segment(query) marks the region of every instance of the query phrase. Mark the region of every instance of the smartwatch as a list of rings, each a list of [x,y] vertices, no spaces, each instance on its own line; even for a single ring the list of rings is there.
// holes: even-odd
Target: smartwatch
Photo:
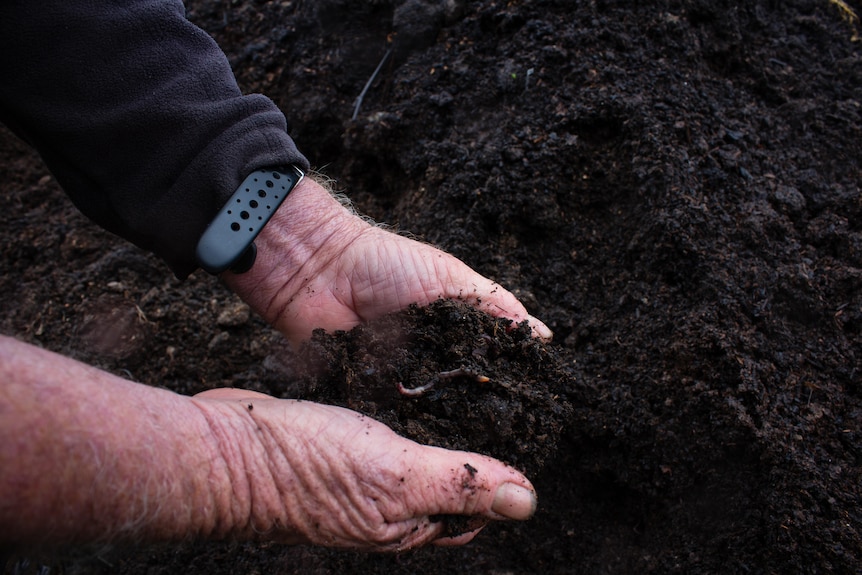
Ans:
[[[258,169],[249,174],[206,228],[197,245],[196,256],[201,269],[215,275],[229,269],[235,273],[244,273],[252,267],[256,257],[254,240],[287,196],[304,177],[304,172],[295,165],[283,167]]]

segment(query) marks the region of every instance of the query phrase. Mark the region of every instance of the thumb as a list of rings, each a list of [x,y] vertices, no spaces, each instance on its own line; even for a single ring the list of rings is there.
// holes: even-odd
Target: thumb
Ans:
[[[497,460],[479,454],[428,447],[424,452],[422,465],[431,490],[426,495],[428,503],[428,515],[431,520],[443,523],[440,527],[440,538],[435,543],[447,545],[467,543],[489,520],[527,520],[535,513],[537,502],[535,489],[525,476],[513,468]]]

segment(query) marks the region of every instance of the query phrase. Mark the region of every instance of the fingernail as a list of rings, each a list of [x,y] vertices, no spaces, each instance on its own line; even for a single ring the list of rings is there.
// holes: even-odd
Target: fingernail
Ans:
[[[542,322],[533,316],[528,314],[527,319],[529,324],[536,335],[543,340],[548,341],[552,340],[553,336],[553,332]]]
[[[522,486],[512,483],[504,483],[497,489],[492,507],[493,512],[506,518],[514,520],[525,520],[530,518],[534,514],[537,504],[537,500],[535,492]]]

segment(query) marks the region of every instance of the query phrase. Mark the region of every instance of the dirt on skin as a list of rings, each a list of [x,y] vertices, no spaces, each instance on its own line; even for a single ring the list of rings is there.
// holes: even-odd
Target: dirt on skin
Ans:
[[[438,245],[511,290],[556,332],[553,344],[530,341],[525,331],[452,302],[414,309],[346,333],[320,334],[296,352],[220,284],[202,273],[178,283],[160,261],[96,228],[76,212],[34,154],[7,132],[0,132],[0,183],[6,207],[0,215],[4,247],[0,331],[147,383],[186,393],[229,385],[350,406],[426,443],[486,452],[525,470],[537,486],[540,504],[533,521],[489,525],[470,546],[381,555],[264,544],[215,543],[104,549],[66,558],[14,558],[5,572],[100,573],[688,573],[859,573],[862,565],[862,370],[862,211],[860,159],[862,66],[857,0],[714,0],[626,2],[407,0],[238,1],[188,0],[189,17],[220,41],[244,90],[265,92],[285,110],[300,148],[343,187],[363,213]],[[419,397],[399,393],[398,384],[409,390],[432,383]]]

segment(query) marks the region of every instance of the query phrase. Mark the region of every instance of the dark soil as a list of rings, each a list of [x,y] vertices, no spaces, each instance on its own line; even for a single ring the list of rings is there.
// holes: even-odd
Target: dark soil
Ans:
[[[161,262],[96,228],[76,212],[34,154],[5,131],[0,134],[0,183],[6,207],[0,215],[4,249],[0,330],[146,383],[186,393],[227,385],[351,406],[425,442],[489,453],[526,470],[540,491],[539,512],[526,524],[492,524],[466,548],[420,550],[393,556],[272,545],[219,543],[104,550],[79,558],[52,560],[52,572],[133,573],[860,573],[862,569],[862,156],[862,49],[856,27],[834,0],[694,0],[639,2],[368,0],[188,1],[191,19],[215,36],[228,54],[244,90],[268,93],[287,113],[300,148],[345,188],[362,212],[448,250],[512,290],[557,334],[550,346],[531,341],[524,331],[452,303],[408,311],[347,333],[322,334],[296,352],[218,283],[201,273],[178,283]],[[390,53],[356,111],[356,99],[389,48]],[[398,382],[409,388],[434,383],[420,398],[399,394]],[[39,559],[16,563],[21,573],[38,570]]]

